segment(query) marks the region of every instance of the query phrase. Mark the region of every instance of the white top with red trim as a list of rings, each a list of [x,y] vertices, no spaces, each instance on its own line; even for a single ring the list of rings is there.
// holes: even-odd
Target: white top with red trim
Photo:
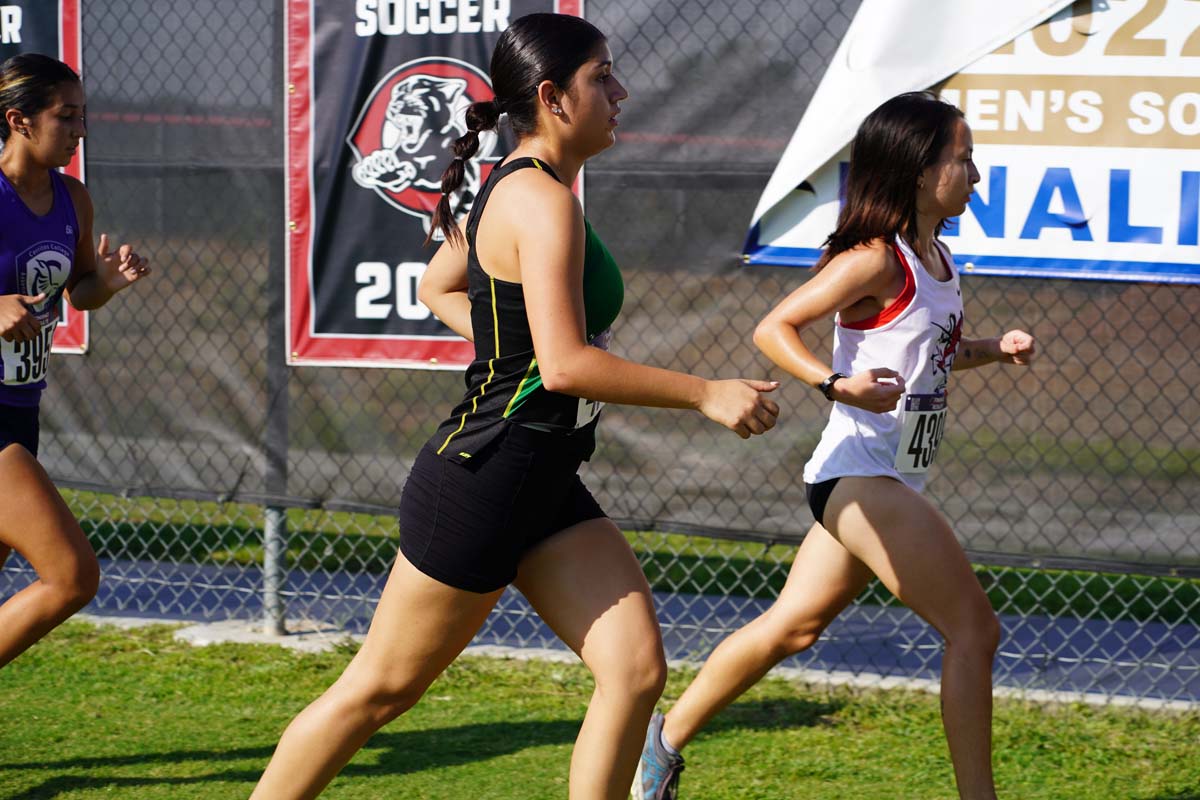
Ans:
[[[945,423],[945,394],[949,373],[961,339],[963,310],[958,273],[944,245],[937,241],[937,250],[949,268],[950,278],[940,282],[929,273],[906,241],[897,235],[893,246],[905,273],[905,287],[897,299],[873,317],[849,324],[836,319],[833,358],[833,371],[851,375],[873,368],[888,367],[903,375],[907,391],[894,411],[879,414],[836,402],[820,440],[803,473],[805,482],[812,484],[845,476],[891,476],[922,492]]]

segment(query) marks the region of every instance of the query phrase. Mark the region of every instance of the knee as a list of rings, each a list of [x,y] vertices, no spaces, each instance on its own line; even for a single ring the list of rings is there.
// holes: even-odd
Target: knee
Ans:
[[[43,583],[49,586],[56,594],[62,607],[71,615],[85,607],[96,595],[99,587],[100,573],[98,562],[93,554],[74,556],[69,563],[62,564],[59,574],[48,580],[43,578]]]
[[[376,676],[374,679],[358,686],[356,693],[361,710],[378,725],[383,725],[400,716],[416,705],[424,693],[426,686],[413,681],[408,681],[392,676]]]
[[[765,638],[770,658],[776,663],[811,647],[817,642],[830,621],[810,614],[787,613],[776,605],[763,617]]]
[[[947,644],[961,651],[992,659],[997,651],[1001,635],[1001,627],[997,614],[988,606],[976,609],[953,630],[946,636]]]
[[[824,626],[805,625],[788,626],[779,630],[772,639],[772,649],[771,656],[777,662],[810,648],[818,641]]]
[[[605,665],[592,666],[592,670],[598,689],[633,699],[640,704],[652,706],[659,700],[666,686],[668,670],[665,658],[661,646],[644,648],[642,652],[630,655],[619,663],[615,660]]]

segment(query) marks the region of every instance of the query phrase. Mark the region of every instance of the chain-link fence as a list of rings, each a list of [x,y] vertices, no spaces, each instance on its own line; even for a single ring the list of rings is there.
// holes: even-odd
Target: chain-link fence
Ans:
[[[90,112],[88,179],[102,229],[151,256],[157,274],[95,315],[87,357],[56,356],[43,406],[43,462],[67,492],[104,564],[98,611],[200,620],[247,618],[357,630],[364,628],[397,549],[394,505],[415,453],[463,391],[457,372],[283,367],[283,10],[277,0],[198,0],[185,6],[136,0],[84,3],[84,60]],[[966,277],[967,335],[985,336],[1020,325],[1037,335],[1041,356],[1030,369],[994,367],[954,375],[950,424],[928,492],[967,547],[1005,627],[996,680],[1014,687],[1200,703],[1200,363],[1200,287]],[[756,320],[808,275],[801,270],[742,267],[737,254],[754,204],[857,7],[855,2],[638,1],[588,4],[588,16],[610,36],[619,74],[628,87],[620,144],[588,166],[587,215],[621,262],[628,290],[613,349],[631,358],[709,376],[766,376],[772,371],[749,341]],[[625,407],[606,408],[598,452],[583,476],[609,514],[628,530],[654,588],[670,654],[695,659],[767,605],[783,585],[795,547],[811,523],[799,476],[829,409],[813,391],[790,380],[778,392],[784,415],[773,433],[745,443],[692,413]],[[921,621],[873,585],[795,665],[837,675],[935,678],[941,642]],[[556,644],[516,593],[509,592],[477,641],[546,648]],[[0,597],[33,579],[16,557],[0,573]]]

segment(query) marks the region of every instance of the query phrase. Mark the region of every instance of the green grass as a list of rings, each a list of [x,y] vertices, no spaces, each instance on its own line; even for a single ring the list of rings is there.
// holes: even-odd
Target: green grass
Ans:
[[[142,498],[129,499],[69,490],[64,493],[101,557],[244,565],[262,563],[262,510],[256,506]],[[997,611],[1008,613],[1200,625],[1200,580],[1006,567],[977,566],[976,570]],[[658,533],[628,532],[628,536],[655,591],[773,598],[782,590],[795,548]],[[288,565],[305,570],[346,570],[381,574],[389,570],[395,556],[398,538],[395,518],[361,514],[295,509],[288,510]],[[858,601],[875,605],[894,605],[897,601],[876,581],[867,588]]]
[[[175,641],[165,626],[131,631],[69,622],[3,670],[0,710],[0,797],[16,800],[246,798],[288,720],[337,678],[352,650],[302,655],[271,646],[230,645],[196,648]],[[764,681],[716,719],[688,749],[683,797],[723,800],[937,799],[955,797],[935,697],[924,693],[818,689],[772,679]],[[529,800],[563,797],[571,747],[591,691],[591,679],[582,667],[470,657],[456,662],[412,711],[374,736],[322,797]],[[1183,800],[1200,798],[1200,715],[1067,705],[1047,707],[1000,699],[995,706],[996,771],[1002,798],[1097,800]],[[670,705],[693,675],[676,669],[663,702]]]

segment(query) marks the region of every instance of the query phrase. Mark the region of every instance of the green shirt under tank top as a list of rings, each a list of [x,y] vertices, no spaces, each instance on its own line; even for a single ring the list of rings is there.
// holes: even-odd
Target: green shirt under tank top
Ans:
[[[475,240],[479,220],[494,185],[517,169],[538,168],[558,179],[548,165],[534,158],[518,158],[493,170],[469,214],[466,229],[468,248],[468,290],[476,356],[465,372],[467,393],[430,441],[440,455],[463,463],[481,452],[510,424],[523,424],[580,438],[582,450],[589,455],[594,445],[594,428],[601,404],[544,389],[538,368],[521,285],[491,277],[479,263]],[[589,344],[607,349],[613,324],[623,303],[624,287],[620,271],[610,252],[585,220],[585,246],[583,280],[585,326]]]

